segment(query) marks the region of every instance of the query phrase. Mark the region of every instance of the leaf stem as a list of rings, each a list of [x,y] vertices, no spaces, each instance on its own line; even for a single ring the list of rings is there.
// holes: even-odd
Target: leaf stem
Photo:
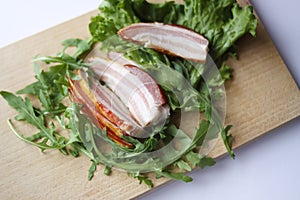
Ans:
[[[27,139],[22,135],[17,132],[13,125],[10,118],[9,120],[8,118],[7,122],[10,128],[18,138],[25,142],[37,147],[43,150],[51,148],[53,149],[57,147],[55,147],[47,145],[45,145],[38,143],[32,141]]]

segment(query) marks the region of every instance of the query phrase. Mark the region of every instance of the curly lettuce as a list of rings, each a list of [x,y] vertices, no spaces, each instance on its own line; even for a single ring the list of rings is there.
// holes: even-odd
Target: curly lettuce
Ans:
[[[176,4],[173,2],[168,2],[160,4],[153,4],[143,0],[106,0],[99,6],[100,14],[92,19],[89,26],[91,34],[96,41],[104,41],[109,37],[117,33],[118,30],[133,23],[142,22],[161,22],[169,24],[178,24],[189,28],[205,36],[210,41],[210,54],[214,60],[220,59],[234,44],[238,39],[247,33],[249,33],[253,36],[255,36],[258,21],[253,13],[253,8],[250,6],[241,7],[235,0],[225,0],[221,1],[217,0],[185,0],[183,4]]]

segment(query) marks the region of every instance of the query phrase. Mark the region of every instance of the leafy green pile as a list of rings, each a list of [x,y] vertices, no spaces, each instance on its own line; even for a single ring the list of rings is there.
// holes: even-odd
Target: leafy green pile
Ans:
[[[235,42],[247,32],[254,36],[257,24],[257,20],[253,14],[252,7],[248,6],[242,8],[233,0],[220,1],[216,0],[186,0],[182,6],[171,2],[160,4],[152,4],[142,0],[106,0],[99,6],[100,14],[92,18],[89,25],[91,36],[90,40],[70,39],[63,42],[64,49],[54,57],[50,56],[35,58],[34,68],[36,81],[16,93],[20,94],[29,94],[39,101],[40,107],[34,106],[28,97],[23,97],[4,91],[0,92],[1,96],[19,113],[14,119],[18,121],[24,121],[37,128],[37,132],[28,137],[24,136],[16,131],[12,122],[8,121],[11,128],[19,138],[39,148],[43,151],[49,149],[57,149],[66,155],[70,154],[76,157],[81,153],[89,157],[92,162],[89,172],[88,179],[92,178],[98,164],[106,164],[104,174],[110,174],[111,168],[119,163],[102,162],[110,158],[97,151],[96,136],[110,143],[113,147],[115,155],[122,153],[127,155],[140,154],[158,147],[163,142],[167,143],[177,135],[188,138],[185,133],[170,122],[156,135],[142,142],[128,137],[123,138],[135,143],[135,150],[121,148],[107,138],[105,130],[100,130],[91,123],[88,118],[80,113],[81,105],[68,101],[69,95],[69,79],[78,80],[79,78],[73,71],[77,69],[83,69],[89,74],[89,64],[84,62],[85,54],[92,50],[95,44],[101,43],[101,51],[113,51],[123,53],[128,58],[140,64],[142,68],[152,74],[156,74],[156,80],[162,87],[167,96],[168,102],[174,114],[179,110],[199,110],[205,114],[205,119],[201,120],[193,138],[189,138],[189,147],[180,153],[180,157],[169,166],[157,167],[154,170],[158,178],[162,176],[188,182],[193,180],[183,172],[190,171],[197,166],[201,168],[212,165],[216,162],[211,158],[206,158],[197,153],[198,148],[202,145],[208,130],[211,126],[215,127],[216,136],[220,131],[229,155],[235,157],[230,147],[232,138],[228,133],[231,126],[224,127],[215,108],[211,104],[211,96],[216,94],[210,89],[223,84],[225,80],[229,79],[231,70],[224,62],[227,56],[233,49]],[[154,50],[145,48],[122,40],[116,35],[118,30],[135,22],[161,22],[169,24],[177,24],[185,26],[205,36],[210,42],[210,54],[219,67],[221,77],[213,77],[208,84],[202,77],[205,72],[204,65],[190,62],[180,58],[169,57]],[[134,166],[133,160],[124,159],[123,168],[128,169],[129,175],[150,186],[154,185],[145,174],[141,173],[152,161],[159,162],[159,160],[152,159],[145,159],[142,165],[138,159],[140,170],[131,170],[129,166]],[[69,47],[75,47],[76,51],[72,56],[65,52]],[[61,128],[69,130],[69,137],[60,133]],[[183,79],[188,81],[192,89],[185,89]],[[182,93],[182,101],[173,93],[177,90]],[[49,66],[47,71],[40,70],[40,64]]]
[[[253,14],[253,10],[251,6],[247,6],[242,8],[237,4],[235,0],[224,0],[220,1],[216,0],[185,0],[183,5],[178,5],[171,1],[163,4],[151,4],[144,0],[111,0],[109,1],[104,1],[99,7],[100,12],[99,15],[93,18],[90,24],[90,31],[94,39],[98,41],[104,41],[113,35],[117,34],[118,30],[133,23],[142,22],[161,22],[167,24],[178,24],[189,28],[205,36],[210,41],[210,50],[209,52],[215,61],[222,58],[227,51],[231,48],[238,39],[246,33],[249,33],[254,36],[256,31],[257,20]]]

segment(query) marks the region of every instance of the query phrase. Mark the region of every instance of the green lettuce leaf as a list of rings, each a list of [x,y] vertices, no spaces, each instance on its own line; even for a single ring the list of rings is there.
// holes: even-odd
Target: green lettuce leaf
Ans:
[[[101,12],[97,16],[92,18],[89,27],[91,33],[93,37],[96,41],[103,41],[108,38],[116,34],[118,30],[133,23],[136,23],[140,21],[139,19],[135,14],[132,7],[134,3],[130,0],[105,0],[100,4],[99,9]]]
[[[99,41],[103,41],[109,37],[117,33],[118,30],[130,24],[138,22],[161,22],[169,24],[177,24],[185,26],[205,36],[210,41],[210,54],[215,60],[221,58],[234,44],[240,37],[247,33],[249,33],[254,36],[258,21],[257,20],[253,13],[253,8],[250,6],[240,7],[235,0],[225,0],[221,1],[217,0],[186,0],[182,6],[171,2],[160,4],[151,4],[144,0],[106,0],[99,8],[100,12],[99,15],[93,18],[90,24],[90,31],[95,40]]]

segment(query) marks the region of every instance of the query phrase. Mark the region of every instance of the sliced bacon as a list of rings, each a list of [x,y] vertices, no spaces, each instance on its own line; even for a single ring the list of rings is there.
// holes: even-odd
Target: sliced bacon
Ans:
[[[93,64],[90,68],[98,74],[99,74],[101,80],[119,97],[129,110],[132,116],[137,122],[141,127],[144,127],[158,124],[158,122],[163,121],[169,116],[169,108],[166,103],[166,99],[160,87],[150,75],[135,65],[130,61],[127,62],[131,64],[125,64],[125,58],[119,61],[118,59],[110,62],[104,59],[100,58],[95,58],[90,60]]]
[[[79,86],[77,81],[69,81],[70,83],[70,95],[73,101],[78,103],[83,104],[81,111],[88,116],[93,123],[97,126],[102,129],[106,129],[107,134],[113,141],[122,146],[129,148],[133,148],[135,146],[121,138],[123,135],[127,135],[126,132],[122,130],[100,113],[98,109],[95,109],[96,107],[94,102],[89,98],[90,96],[85,93],[81,91],[80,86]]]
[[[89,77],[89,81],[93,84],[90,86],[88,85],[88,81],[85,76],[85,72],[81,70],[79,72],[81,79],[76,82],[75,85],[78,84],[77,91],[81,92],[86,95],[86,101],[91,100],[94,104],[96,110],[104,116],[110,121],[123,130],[132,135],[136,130],[140,128],[129,116],[129,112],[128,111],[120,99],[110,90],[105,86],[104,86],[97,80],[93,77]]]
[[[154,98],[155,104],[159,105],[161,105],[156,107],[152,107],[151,111],[145,112],[154,118],[152,118],[152,123],[149,125],[158,125],[162,123],[168,118],[170,114],[169,112],[170,108],[169,107],[166,103],[166,99],[163,93],[161,88],[156,83],[154,84],[155,80],[147,73],[141,69],[138,64],[124,57],[123,54],[114,52],[109,52],[107,55],[108,58],[120,64],[127,68],[131,73],[136,75],[137,76],[142,80],[144,80],[144,84],[147,85],[148,88],[152,94]],[[135,113],[134,116],[139,116],[140,119],[142,114],[140,112],[144,109],[130,109],[132,113]],[[134,105],[136,101],[132,101],[131,104]],[[138,104],[138,106],[142,106],[140,105]]]
[[[113,62],[103,58],[95,58],[90,60],[91,64],[90,68],[93,73],[87,76],[85,71],[77,69],[76,73],[80,76],[80,80],[69,80],[70,84],[70,96],[73,101],[83,104],[82,112],[86,114],[90,118],[92,122],[100,128],[107,130],[107,135],[115,142],[125,147],[132,148],[135,146],[124,140],[122,136],[143,137],[149,137],[147,130],[150,127],[159,125],[164,122],[169,116],[169,107],[166,103],[165,97],[162,91],[153,78],[144,71],[133,65],[132,63],[125,65],[115,61]]]
[[[125,40],[131,41],[137,43],[144,45],[146,47],[155,49],[164,53],[190,60],[203,63],[205,62],[207,56],[209,43],[207,39],[201,35],[191,30],[184,27],[180,26],[158,23],[136,23],[128,26],[118,31],[119,36]]]

